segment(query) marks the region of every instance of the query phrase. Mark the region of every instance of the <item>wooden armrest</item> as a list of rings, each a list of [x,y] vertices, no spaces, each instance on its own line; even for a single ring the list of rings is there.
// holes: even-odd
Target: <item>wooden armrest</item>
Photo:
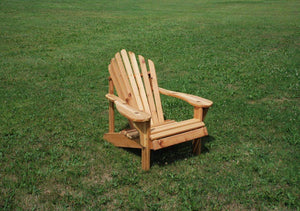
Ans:
[[[183,100],[196,107],[207,108],[209,108],[211,105],[212,107],[213,102],[209,100],[196,96],[188,94],[172,91],[164,89],[159,87],[159,92],[162,94],[169,96],[175,97]]]
[[[123,100],[120,98],[112,94],[106,94],[106,98],[115,103],[117,109],[120,113],[121,114],[130,120],[136,122],[144,122],[149,121],[151,117],[150,114],[140,111],[129,105]]]

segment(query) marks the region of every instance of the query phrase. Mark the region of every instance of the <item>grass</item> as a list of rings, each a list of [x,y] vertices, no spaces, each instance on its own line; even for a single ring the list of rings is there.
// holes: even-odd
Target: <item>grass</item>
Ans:
[[[79,1],[40,1],[0,0],[0,141],[0,208],[4,210],[17,209],[34,210],[55,209],[196,210],[200,209],[233,210],[254,209],[299,210],[300,149],[299,42],[299,2],[295,0],[285,1],[254,1],[196,0],[178,1],[97,1],[93,0]],[[160,86],[167,89],[186,92],[210,99],[215,102],[205,121],[210,135],[205,141],[205,152],[200,156],[192,156],[190,142],[161,150],[152,153],[152,169],[146,173],[141,170],[139,151],[115,148],[101,138],[108,129],[108,103],[104,96],[108,89],[108,63],[115,53],[124,48],[151,59],[155,62]],[[168,118],[179,120],[188,119],[192,114],[192,109],[186,102],[162,96],[164,112]],[[116,129],[122,129],[128,122],[118,114]]]

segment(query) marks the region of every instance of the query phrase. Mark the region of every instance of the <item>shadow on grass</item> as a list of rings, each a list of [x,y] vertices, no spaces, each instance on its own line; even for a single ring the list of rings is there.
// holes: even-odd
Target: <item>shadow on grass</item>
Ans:
[[[174,162],[186,159],[190,157],[197,156],[192,153],[192,141],[188,141],[183,143],[164,148],[159,150],[153,151],[151,151],[151,166],[155,164],[161,166],[168,164],[174,163]],[[209,153],[209,149],[205,146],[206,144],[215,140],[215,138],[211,136],[207,136],[202,138],[202,150],[201,154]],[[141,156],[141,149],[125,148],[123,149],[138,156]]]

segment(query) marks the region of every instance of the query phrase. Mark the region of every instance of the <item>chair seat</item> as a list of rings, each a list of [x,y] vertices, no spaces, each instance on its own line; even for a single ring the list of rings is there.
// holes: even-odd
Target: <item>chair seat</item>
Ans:
[[[189,119],[191,120],[187,120],[179,122],[175,122],[166,124],[151,128],[151,132],[150,136],[151,140],[156,140],[161,138],[170,136],[178,134],[184,132],[200,128],[205,126],[205,124],[201,121],[198,119]]]
[[[175,135],[181,133],[193,130],[204,127],[205,126],[204,122],[203,122],[198,119],[191,119],[183,121],[180,122],[176,122],[172,120],[165,121],[165,123],[157,126],[151,127],[150,138],[153,142],[153,140],[157,140],[162,138]],[[135,139],[139,137],[138,131],[135,129],[132,129],[128,130],[123,130],[121,133],[125,135],[129,138],[131,139]]]

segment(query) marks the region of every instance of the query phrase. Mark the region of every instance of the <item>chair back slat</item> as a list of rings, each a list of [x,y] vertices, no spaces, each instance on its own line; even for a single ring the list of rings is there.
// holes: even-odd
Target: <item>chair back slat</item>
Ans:
[[[111,63],[109,66],[109,71],[117,92],[118,96],[124,100],[130,105],[138,109],[147,113],[151,114],[151,125],[158,125],[164,122],[164,120],[160,96],[154,64],[151,60],[148,60],[149,72],[147,70],[147,65],[143,56],[138,55],[138,60],[133,52],[127,52],[123,49],[121,53],[117,53],[113,59],[112,58]]]
[[[129,81],[128,78],[127,74],[125,70],[124,66],[120,53],[118,52],[115,56],[119,69],[121,76],[122,77],[125,88],[123,88],[127,91],[126,94],[127,94],[125,99],[124,100],[129,103],[129,105],[134,106],[132,107],[137,107],[137,104],[136,99],[133,95],[133,91]]]
[[[139,55],[139,59],[141,70],[143,77],[145,88],[148,100],[151,113],[151,115],[153,122],[154,125],[159,123],[158,118],[158,117],[154,100],[153,95],[153,94],[149,78],[149,74],[148,73],[146,64],[145,60],[143,56]]]
[[[148,113],[150,113],[150,110],[148,101],[145,90],[143,82],[141,76],[137,61],[134,53],[133,52],[129,52],[129,56],[131,61],[132,66],[135,76],[136,81],[139,89],[139,91],[143,105],[144,111]]]
[[[151,76],[152,86],[153,91],[155,100],[156,106],[158,117],[159,123],[163,123],[164,121],[163,112],[161,102],[160,95],[158,87],[157,78],[154,63],[150,60],[148,60],[149,67]]]
[[[108,68],[109,70],[110,75],[113,81],[117,92],[120,98],[124,99],[125,96],[124,91],[121,86],[122,82],[118,76],[117,75],[118,70],[114,64],[114,58],[113,60],[112,58],[111,63]]]
[[[143,106],[140,95],[138,89],[135,79],[130,62],[127,54],[126,50],[123,49],[121,52],[122,57],[124,62],[128,77],[133,91],[133,93],[137,103],[137,108],[142,111],[143,111]]]

